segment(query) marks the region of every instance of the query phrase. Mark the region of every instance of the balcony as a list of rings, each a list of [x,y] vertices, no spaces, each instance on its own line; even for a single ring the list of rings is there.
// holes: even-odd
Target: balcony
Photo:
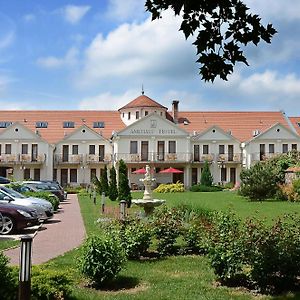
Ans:
[[[74,155],[68,155],[56,154],[55,157],[55,164],[79,164],[83,162],[83,156],[82,154]]]
[[[193,162],[205,163],[207,161],[208,163],[212,163],[214,160],[214,154],[206,154],[198,155],[200,154],[196,155],[194,154],[193,158]]]
[[[174,162],[178,163],[183,162],[190,162],[191,160],[191,153],[163,153],[153,152],[149,152],[147,153],[136,154],[122,153],[117,153],[116,156],[116,160],[123,160],[127,163],[151,162],[156,163],[162,163],[166,162],[167,163]]]
[[[27,154],[1,154],[0,159],[0,164],[41,164],[45,162],[46,160],[46,154],[32,155],[34,156]]]
[[[251,156],[251,161],[263,161],[265,160],[276,156],[281,154],[283,153],[265,153],[255,152],[257,153],[252,153]]]
[[[241,163],[242,161],[242,154],[240,153],[227,153],[225,154],[218,154],[217,158],[217,162],[222,163]]]
[[[0,163],[3,164],[17,164],[19,161],[19,155],[15,154],[1,154],[0,157]]]
[[[112,161],[112,155],[110,154],[101,155],[87,154],[85,158],[86,163],[90,164],[107,163]]]

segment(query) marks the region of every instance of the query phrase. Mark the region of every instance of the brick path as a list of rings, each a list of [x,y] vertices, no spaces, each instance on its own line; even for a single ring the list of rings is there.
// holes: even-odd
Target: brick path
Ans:
[[[55,214],[53,218],[42,226],[33,240],[32,264],[40,264],[45,262],[79,246],[85,237],[85,230],[76,193],[74,194],[70,194],[66,201],[61,202],[59,212]],[[10,259],[10,265],[19,265],[19,254],[20,250],[18,246],[17,248],[11,249],[4,252]]]

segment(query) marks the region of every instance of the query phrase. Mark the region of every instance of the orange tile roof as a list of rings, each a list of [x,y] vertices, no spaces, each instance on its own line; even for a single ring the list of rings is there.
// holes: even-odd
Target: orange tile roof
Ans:
[[[179,126],[189,132],[195,131],[199,133],[215,125],[227,132],[231,131],[231,134],[236,138],[242,142],[247,141],[253,138],[253,130],[258,130],[262,132],[266,130],[276,123],[280,123],[290,129],[289,125],[284,115],[280,112],[242,112],[236,111],[232,112],[228,111],[216,112],[198,112],[179,112],[178,114]],[[188,121],[188,125],[184,125],[184,120]]]
[[[300,135],[300,117],[289,117],[289,119],[299,135]]]
[[[129,108],[142,107],[152,107],[168,109],[157,102],[145,95],[141,95],[127,104],[121,108],[120,107],[119,111],[123,109]]]
[[[33,111],[29,110],[19,111],[4,111],[0,110],[0,122],[3,121],[19,122],[34,132],[38,130],[42,138],[51,143],[56,143],[64,138],[65,134],[69,134],[81,126],[85,124],[96,132],[101,133],[104,138],[108,139],[112,136],[112,131],[117,131],[122,130],[125,126],[121,119],[118,111],[81,111],[77,110],[71,111]],[[35,125],[37,121],[44,121],[48,122],[48,128],[36,128]],[[63,121],[71,121],[75,122],[75,128],[63,128]],[[93,122],[104,122],[106,128],[93,128]],[[1,131],[5,129],[1,129]]]

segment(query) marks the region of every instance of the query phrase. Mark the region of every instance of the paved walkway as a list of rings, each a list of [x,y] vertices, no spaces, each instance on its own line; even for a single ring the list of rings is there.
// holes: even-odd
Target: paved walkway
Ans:
[[[79,246],[85,237],[85,230],[76,193],[74,194],[69,194],[67,200],[61,202],[59,212],[55,214],[53,218],[42,226],[35,236],[33,241],[32,260],[32,264],[40,264],[45,262]],[[17,248],[11,249],[4,252],[10,259],[10,265],[19,265],[19,254],[20,250],[18,246]]]

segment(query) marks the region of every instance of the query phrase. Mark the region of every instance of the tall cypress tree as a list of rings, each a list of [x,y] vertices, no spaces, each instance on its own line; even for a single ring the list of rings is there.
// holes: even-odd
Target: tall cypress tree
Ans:
[[[124,200],[127,202],[127,207],[130,207],[131,205],[131,201],[132,197],[131,194],[131,190],[129,186],[129,182],[127,172],[127,167],[124,161],[120,159],[119,164],[119,175],[118,194],[118,199],[119,201]]]
[[[206,186],[212,186],[213,180],[213,178],[209,168],[209,165],[207,161],[205,161],[205,162],[202,173],[201,174],[200,184]]]
[[[105,164],[104,171],[101,175],[100,181],[101,189],[101,193],[104,192],[107,197],[109,193],[109,187],[107,173],[107,167]]]
[[[116,178],[116,171],[113,165],[112,168],[110,170],[110,175],[109,192],[109,196],[110,200],[115,201],[118,197],[117,181]]]

